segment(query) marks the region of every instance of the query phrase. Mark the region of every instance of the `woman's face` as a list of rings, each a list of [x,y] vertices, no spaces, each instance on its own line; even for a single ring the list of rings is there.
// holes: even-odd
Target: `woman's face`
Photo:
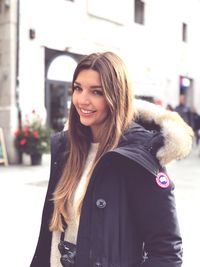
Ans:
[[[99,73],[91,69],[81,70],[78,75],[74,83],[73,88],[74,92],[72,98],[73,103],[80,117],[80,122],[84,125],[90,127],[92,132],[94,142],[98,142],[98,135],[100,128],[105,120],[108,114],[108,108],[105,97],[103,91]]]

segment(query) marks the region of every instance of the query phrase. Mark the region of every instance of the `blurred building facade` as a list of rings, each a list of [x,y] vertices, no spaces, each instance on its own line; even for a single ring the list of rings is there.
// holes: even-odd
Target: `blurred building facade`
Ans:
[[[14,132],[22,119],[34,109],[46,120],[48,125],[57,130],[61,130],[63,126],[70,102],[72,73],[78,61],[83,55],[93,52],[110,50],[118,53],[124,59],[128,66],[132,77],[135,94],[140,97],[155,100],[165,106],[169,103],[173,106],[177,105],[180,93],[185,93],[188,105],[196,107],[200,113],[200,40],[198,36],[198,27],[200,23],[200,0],[176,0],[172,1],[146,0],[62,0],[0,0],[0,126],[4,131],[9,160],[12,164],[17,161],[15,150],[13,144]]]

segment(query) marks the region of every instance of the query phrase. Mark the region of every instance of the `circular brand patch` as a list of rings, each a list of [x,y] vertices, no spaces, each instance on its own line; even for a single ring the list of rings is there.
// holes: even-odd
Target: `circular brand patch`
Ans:
[[[159,172],[161,173],[158,173],[156,177],[156,181],[159,186],[163,188],[167,188],[169,186],[170,182],[169,178],[165,173]]]

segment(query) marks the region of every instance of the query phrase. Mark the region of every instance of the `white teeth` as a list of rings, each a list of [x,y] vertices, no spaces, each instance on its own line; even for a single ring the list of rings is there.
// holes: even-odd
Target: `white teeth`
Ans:
[[[89,114],[93,112],[94,111],[92,111],[81,109],[81,111],[82,113]]]

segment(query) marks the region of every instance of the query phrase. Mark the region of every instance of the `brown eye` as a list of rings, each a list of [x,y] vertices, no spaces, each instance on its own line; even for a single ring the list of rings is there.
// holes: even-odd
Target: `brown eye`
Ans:
[[[93,90],[93,94],[99,96],[103,96],[103,91],[101,90],[95,90],[97,89]]]

